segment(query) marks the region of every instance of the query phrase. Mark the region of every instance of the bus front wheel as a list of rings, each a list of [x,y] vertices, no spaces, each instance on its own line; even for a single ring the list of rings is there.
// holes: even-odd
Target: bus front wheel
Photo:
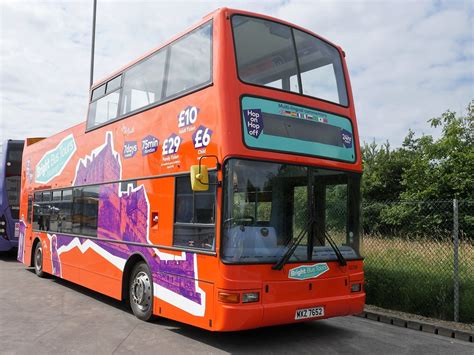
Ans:
[[[43,270],[43,261],[42,244],[40,240],[36,245],[34,255],[34,266],[36,275],[42,278],[46,275],[45,274]]]
[[[135,316],[141,320],[148,321],[151,319],[153,312],[153,284],[150,270],[145,262],[138,262],[133,269],[130,279],[129,288],[129,300],[131,308]]]

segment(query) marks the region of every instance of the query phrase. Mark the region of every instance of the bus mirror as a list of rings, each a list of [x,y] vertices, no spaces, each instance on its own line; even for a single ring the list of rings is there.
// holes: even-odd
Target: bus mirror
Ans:
[[[209,180],[208,169],[206,165],[195,165],[191,166],[190,174],[191,176],[191,186],[193,191],[207,191],[209,188]]]

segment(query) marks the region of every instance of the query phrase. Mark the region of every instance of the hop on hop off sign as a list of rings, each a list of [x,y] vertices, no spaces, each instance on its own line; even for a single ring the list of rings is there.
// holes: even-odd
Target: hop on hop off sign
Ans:
[[[255,138],[258,138],[262,132],[264,127],[262,113],[261,109],[246,109],[248,110],[244,110],[244,112],[245,124],[247,129],[247,133],[251,136]]]

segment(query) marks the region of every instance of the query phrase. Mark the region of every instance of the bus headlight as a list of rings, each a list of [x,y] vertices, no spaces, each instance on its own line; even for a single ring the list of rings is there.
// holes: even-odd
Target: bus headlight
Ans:
[[[351,292],[360,292],[362,288],[361,283],[356,283],[351,285]]]
[[[259,301],[259,292],[252,292],[248,293],[243,293],[242,296],[242,303],[246,303],[257,302]]]

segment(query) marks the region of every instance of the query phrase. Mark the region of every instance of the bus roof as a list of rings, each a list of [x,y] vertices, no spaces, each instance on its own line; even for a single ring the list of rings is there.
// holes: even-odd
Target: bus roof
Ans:
[[[81,133],[79,134],[84,134],[85,130],[85,123],[84,121],[72,126],[67,128],[59,132],[57,132],[47,137],[36,137],[26,138],[26,146],[30,152],[31,151],[42,150],[43,144],[47,146],[50,144],[50,138],[62,139],[66,134],[76,131]]]
[[[148,51],[134,60],[123,66],[119,69],[114,71],[107,76],[97,81],[92,85],[92,89],[93,89],[119,74],[136,63],[162,48],[178,39],[187,33],[198,27],[205,22],[212,18],[218,13],[219,13],[227,8],[218,8],[205,16],[198,22],[192,26],[189,27],[185,30],[180,32],[166,41],[160,45]]]
[[[3,151],[6,152],[9,144],[23,144],[24,142],[24,140],[7,139],[3,142]]]
[[[123,72],[127,69],[143,59],[178,39],[201,25],[221,13],[225,13],[230,18],[231,15],[238,14],[265,19],[287,25],[311,34],[336,47],[342,51],[341,47],[323,37],[300,26],[274,17],[263,14],[242,10],[223,7],[215,10],[202,17],[202,19],[193,25],[175,35],[160,45],[148,51],[134,60],[123,66],[119,69],[114,71],[110,74],[103,78],[94,82],[91,88],[91,91],[97,87]]]

